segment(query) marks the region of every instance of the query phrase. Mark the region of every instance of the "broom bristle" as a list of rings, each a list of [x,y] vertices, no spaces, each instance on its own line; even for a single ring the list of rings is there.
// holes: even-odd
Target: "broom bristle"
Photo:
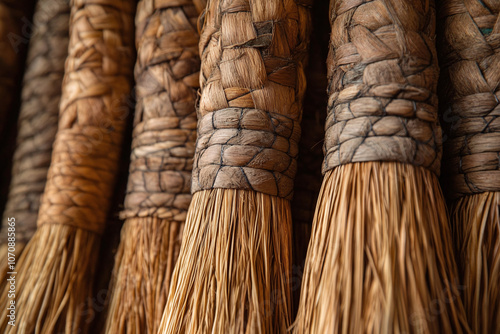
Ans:
[[[117,253],[111,288],[111,298],[106,325],[106,333],[157,333],[159,324],[161,319],[168,294],[171,276],[178,256],[181,242],[183,223],[151,217],[144,218],[133,218],[126,221],[121,232],[121,242]]]
[[[500,217],[500,192],[487,192],[462,197],[454,204],[452,212],[452,224],[456,238],[461,267],[460,269],[465,289],[463,293],[464,303],[470,323],[474,333],[500,333]]]
[[[9,269],[9,261],[8,263],[9,254],[14,254],[15,263],[18,260],[24,249],[26,245],[24,242],[20,242],[16,240],[15,245],[15,249],[14,253],[9,252],[8,249],[9,248],[7,243],[0,245],[0,291],[3,291],[7,282],[7,280],[10,275],[6,274],[13,271]]]
[[[325,175],[314,219],[312,236],[307,255],[298,315],[293,329],[297,333],[460,333],[466,322],[459,296],[446,209],[437,178],[426,169],[396,162],[368,162],[343,165],[330,171]]]
[[[172,279],[171,290],[160,328],[160,333],[276,333],[285,332],[291,321],[291,296],[288,286],[291,267],[291,228],[290,205],[287,200],[252,191],[229,189],[213,189],[196,192],[193,196],[192,206],[196,210],[189,210],[179,257]]]
[[[93,264],[97,261],[100,237],[94,233],[70,226],[55,224],[45,224],[39,227],[16,263],[16,316],[15,327],[7,324],[8,320],[6,307],[1,311],[0,330],[4,333],[75,333],[79,331],[84,332],[93,318],[94,314],[90,304],[90,293],[93,281],[88,278],[93,276]],[[8,285],[0,297],[0,305],[7,305],[8,301]]]

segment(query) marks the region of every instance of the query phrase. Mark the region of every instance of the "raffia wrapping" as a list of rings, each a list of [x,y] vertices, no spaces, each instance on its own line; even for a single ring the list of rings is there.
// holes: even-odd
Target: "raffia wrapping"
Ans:
[[[463,283],[463,296],[467,314],[474,333],[500,333],[500,285],[500,193],[500,66],[500,2],[491,0],[475,1],[450,0],[439,3],[439,20],[442,24],[439,30],[439,52],[442,75],[440,89],[442,115],[446,138],[444,145],[444,179],[452,205],[452,223]]]
[[[157,333],[169,289],[170,279],[179,251],[184,223],[191,198],[190,194],[192,162],[195,148],[197,119],[195,105],[199,83],[200,60],[198,50],[199,36],[197,30],[198,17],[205,4],[204,0],[168,0],[162,1],[144,0],[139,2],[136,17],[136,32],[137,60],[135,70],[137,103],[134,124],[130,171],[124,210],[120,216],[126,219],[121,235],[121,242],[116,259],[110,308],[108,312],[106,328],[106,333]]]
[[[94,317],[94,311],[89,303],[94,271],[96,265],[100,239],[105,224],[118,167],[123,132],[128,114],[127,97],[130,93],[134,54],[132,45],[134,2],[130,0],[106,0],[97,2],[81,0],[71,1],[70,37],[59,114],[59,122],[46,184],[38,216],[38,228],[16,265],[17,274],[16,285],[17,327],[6,326],[6,313],[2,310],[1,330],[8,333],[14,332],[73,333],[77,331],[85,332]],[[4,291],[2,301],[8,294]]]
[[[290,271],[291,267],[291,227],[290,206],[297,163],[298,143],[305,85],[304,66],[309,38],[309,1],[215,1],[208,1],[206,10],[202,17],[202,32],[200,37],[201,71],[201,93],[198,111],[198,136],[194,161],[192,186],[193,200],[188,211],[181,249],[172,279],[171,289],[159,333],[199,332],[232,333],[246,332],[277,333],[286,331],[291,321]]]
[[[441,131],[438,121],[436,92],[439,72],[435,44],[435,10],[433,1],[414,1],[386,0],[364,1],[339,0],[330,2],[331,39],[328,62],[329,100],[325,139],[324,179],[318,202],[306,262],[299,308],[294,333],[383,333],[402,332],[411,333],[460,332],[467,331],[466,319],[459,296],[456,268],[453,256],[445,204],[436,176],[439,172],[441,155]]]

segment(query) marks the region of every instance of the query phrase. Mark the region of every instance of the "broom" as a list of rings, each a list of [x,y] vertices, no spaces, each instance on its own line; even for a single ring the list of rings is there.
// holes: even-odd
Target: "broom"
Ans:
[[[203,26],[200,38],[201,70],[201,95],[198,112],[198,136],[193,171],[192,191],[193,197],[187,214],[180,254],[172,276],[171,286],[159,333],[236,333],[245,332],[274,333],[285,332],[291,321],[291,295],[289,285],[291,262],[291,224],[290,203],[296,166],[297,146],[300,134],[301,103],[305,88],[303,65],[307,53],[309,14],[304,2],[274,0],[210,1],[202,18]]]
[[[128,108],[125,105],[125,96],[130,93],[130,84],[133,56],[132,44],[133,36],[133,1],[102,0],[97,3],[93,1],[73,1],[71,10],[69,50],[65,68],[58,127],[45,189],[41,203],[37,222],[38,228],[17,263],[16,290],[15,302],[16,310],[15,327],[6,323],[13,320],[7,316],[7,307],[3,308],[0,321],[0,330],[5,333],[18,332],[22,333],[85,332],[94,314],[87,300],[90,295],[91,285],[100,242],[99,236],[103,229],[114,181]],[[7,291],[0,296],[0,305],[7,305]]]
[[[445,204],[438,181],[441,153],[436,94],[438,70],[434,41],[435,10],[433,1],[419,0],[411,2],[397,0],[354,1],[331,1],[330,16],[332,30],[328,60],[329,102],[325,140],[324,178],[318,201],[305,267],[300,303],[294,333],[401,333],[461,333],[467,329],[464,311],[458,295],[456,267],[453,256]]]
[[[52,146],[57,129],[58,110],[61,93],[61,88],[64,71],[64,63],[67,55],[69,22],[69,0],[39,0],[32,20],[36,22],[30,42],[23,82],[21,106],[18,123],[17,146],[13,158],[12,177],[7,204],[3,214],[0,253],[0,286],[3,287],[6,283],[8,269],[7,254],[8,248],[18,258],[26,243],[30,240],[36,229],[36,222],[40,201],[45,185],[52,150]],[[15,218],[15,242],[11,241],[11,247],[8,247],[7,236],[9,218]]]
[[[471,1],[450,0],[440,3],[440,20],[443,24],[440,37],[442,72],[442,94],[445,110],[443,115],[446,133],[444,167],[447,172],[445,180],[452,200],[451,221],[454,230],[460,273],[464,286],[463,295],[466,313],[474,333],[500,333],[500,135],[500,100],[500,46],[498,42],[500,35],[500,2],[491,0]]]
[[[136,18],[137,59],[135,72],[137,100],[133,136],[130,171],[124,212],[120,216],[126,220],[122,229],[120,246],[117,253],[111,289],[111,300],[106,322],[106,333],[157,333],[168,293],[170,279],[180,248],[183,225],[191,198],[190,191],[191,172],[196,136],[196,116],[195,103],[199,86],[200,60],[198,50],[199,37],[196,28],[198,15],[204,7],[203,1],[183,0],[171,0],[160,2],[149,0],[143,0],[138,3]]]

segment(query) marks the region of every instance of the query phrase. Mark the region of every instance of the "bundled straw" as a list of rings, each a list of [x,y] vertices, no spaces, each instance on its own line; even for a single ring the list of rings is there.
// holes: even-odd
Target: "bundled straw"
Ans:
[[[125,122],[128,110],[124,105],[129,92],[133,58],[133,2],[105,0],[98,3],[91,1],[72,1],[69,53],[66,63],[57,134],[54,144],[51,163],[37,221],[38,229],[17,263],[16,292],[16,327],[7,326],[6,308],[2,309],[0,331],[8,333],[16,332],[65,333],[85,332],[94,315],[87,300],[90,293],[94,268],[99,247],[100,237],[105,223],[115,177]],[[6,305],[7,292],[3,291],[0,305]]]
[[[338,0],[331,3],[331,20],[332,30],[328,62],[329,90],[329,103],[326,127],[324,171],[325,175],[317,206],[305,267],[300,304],[294,333],[400,333],[461,333],[467,325],[457,290],[456,273],[444,201],[436,175],[439,171],[441,153],[436,94],[438,71],[434,42],[435,18],[434,2],[426,0],[411,1],[394,0],[358,1]]]
[[[193,171],[192,191],[194,195],[188,211],[179,258],[173,273],[171,289],[159,333],[244,333],[284,333],[291,323],[291,299],[289,283],[291,264],[291,226],[290,203],[295,172],[305,83],[303,64],[307,53],[309,16],[305,2],[276,0],[236,1],[209,0],[207,5],[200,39],[201,67],[201,96],[198,114],[198,136]]]
[[[459,265],[464,286],[463,294],[466,311],[474,333],[500,333],[500,152],[500,43],[500,2],[491,0],[478,1],[448,0],[440,4],[440,20],[443,24],[440,36],[442,75],[443,118],[446,132],[444,168],[447,172],[445,180],[453,202],[452,211],[452,225],[455,231],[459,260]]]
[[[157,333],[167,298],[172,271],[179,252],[183,226],[191,198],[190,190],[192,165],[196,136],[196,116],[195,103],[199,86],[200,59],[198,53],[199,36],[196,27],[199,12],[205,7],[203,1],[183,0],[169,0],[161,2],[150,0],[141,0],[138,5],[136,19],[137,60],[135,73],[137,99],[129,179],[124,211],[121,216],[127,219],[122,230],[121,241],[116,258],[110,308],[107,316],[106,333]]]
[[[39,0],[34,15],[34,30],[31,38],[23,82],[21,107],[18,124],[17,146],[13,157],[12,178],[10,186],[9,197],[3,214],[0,255],[0,286],[4,285],[6,281],[7,263],[7,226],[8,218],[15,218],[15,259],[21,254],[26,243],[30,240],[36,229],[36,223],[40,201],[45,185],[50,162],[53,142],[56,135],[61,88],[64,71],[64,63],[67,55],[69,34],[69,0]]]

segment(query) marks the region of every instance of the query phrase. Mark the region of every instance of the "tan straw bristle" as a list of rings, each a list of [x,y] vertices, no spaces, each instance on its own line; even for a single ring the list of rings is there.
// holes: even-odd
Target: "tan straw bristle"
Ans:
[[[451,223],[455,234],[455,240],[461,277],[464,291],[462,291],[467,315],[473,331],[479,334],[500,333],[500,167],[500,46],[498,42],[500,35],[500,2],[492,0],[450,0],[438,2],[440,28],[438,48],[442,73],[440,84],[442,117],[446,138],[444,145],[444,183],[452,205]]]
[[[121,240],[116,259],[111,287],[111,300],[106,320],[106,333],[157,333],[167,298],[173,268],[179,252],[183,226],[191,198],[190,189],[191,173],[196,137],[196,111],[195,106],[199,84],[200,59],[198,49],[199,36],[197,30],[198,8],[203,7],[204,0],[168,0],[160,2],[152,0],[141,0],[137,6],[136,22],[137,60],[135,70],[137,100],[133,136],[130,168],[125,207],[120,217],[126,218],[121,235]]]
[[[13,158],[12,175],[8,199],[2,221],[2,232],[0,236],[0,291],[5,286],[7,271],[9,273],[7,257],[8,228],[15,232],[15,242],[11,242],[10,250],[14,249],[15,259],[18,259],[26,243],[30,240],[36,229],[36,223],[40,201],[45,185],[52,152],[52,145],[56,134],[62,82],[64,73],[64,64],[68,50],[69,28],[69,0],[39,0],[37,5],[33,19],[36,23],[30,42],[23,82],[21,105],[18,123],[17,143]],[[16,226],[8,226],[9,221]]]
[[[329,102],[325,139],[324,179],[313,224],[313,233],[307,254],[299,309],[294,329],[294,333],[460,333],[467,330],[466,316],[458,292],[457,271],[453,256],[446,209],[437,178],[441,156],[441,131],[438,124],[436,91],[438,72],[435,45],[435,2],[425,0],[413,1],[411,5],[402,0],[377,0],[365,2],[338,0],[331,2],[331,36],[328,62]]]
[[[286,200],[254,191],[226,189],[203,190],[194,194],[192,206],[196,210],[190,210],[187,217],[182,246],[178,262],[181,266],[176,266],[172,279],[172,286],[166,311],[162,321],[161,333],[284,333],[291,322],[291,300],[289,286],[291,230],[290,203]]]
[[[301,300],[294,333],[460,333],[465,321],[453,264],[451,240],[441,237],[450,233],[443,199],[437,177],[423,168],[395,162],[369,162],[344,165],[328,172],[325,176],[318,203],[303,281]]]
[[[486,192],[465,196],[456,201],[452,209],[452,219],[455,236],[458,247],[459,267],[461,276],[463,280],[462,291],[465,307],[474,333],[500,333],[500,210],[500,192]]]
[[[207,332],[220,333],[284,333],[291,322],[292,311],[290,286],[291,252],[291,226],[290,201],[293,190],[293,180],[296,171],[302,104],[305,88],[304,66],[309,38],[309,2],[276,0],[230,1],[210,0],[201,18],[202,32],[200,38],[201,68],[201,94],[198,112],[198,136],[193,168],[192,184],[193,200],[189,207],[179,259],[174,270],[171,287],[159,333]]]
[[[126,97],[130,92],[133,57],[133,1],[102,0],[98,2],[84,0],[71,2],[70,37],[59,114],[59,122],[46,184],[38,214],[37,230],[16,264],[16,326],[8,325],[7,307],[1,309],[0,330],[5,333],[66,333],[85,332],[93,319],[93,307],[90,295],[100,242],[109,209],[116,176],[128,110]],[[11,299],[5,289],[0,297],[3,306]]]

